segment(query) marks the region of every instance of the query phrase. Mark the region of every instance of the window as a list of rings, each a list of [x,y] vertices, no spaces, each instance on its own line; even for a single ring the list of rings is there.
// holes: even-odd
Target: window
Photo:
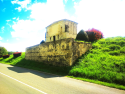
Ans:
[[[69,26],[67,25],[65,25],[65,32],[69,32],[68,31]]]
[[[50,39],[51,41],[51,36]]]
[[[53,36],[53,41],[55,41],[55,36]]]

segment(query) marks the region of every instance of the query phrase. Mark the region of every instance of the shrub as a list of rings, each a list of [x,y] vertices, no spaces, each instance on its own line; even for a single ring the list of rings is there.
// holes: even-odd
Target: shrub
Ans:
[[[120,53],[125,53],[125,47],[120,49]]]
[[[101,39],[97,42],[100,44],[106,44],[105,39]]]
[[[10,51],[12,52],[8,52],[9,55],[11,55],[15,52]]]
[[[118,45],[112,44],[108,46],[109,49],[114,50],[119,50],[121,47]]]
[[[121,40],[120,42],[119,40],[120,46],[125,46],[125,40]]]
[[[88,41],[89,39],[87,33],[83,30],[82,30],[77,34],[76,39],[77,40]]]
[[[100,31],[96,29],[93,28],[86,31],[86,32],[89,38],[89,41],[93,42],[102,38],[103,38],[103,33]]]
[[[21,56],[22,53],[20,52],[16,52],[12,54],[14,55],[12,56],[16,57]]]
[[[46,42],[44,41],[43,39],[40,43],[41,44]]]
[[[7,55],[8,54],[7,50],[3,47],[0,47],[0,56]]]
[[[101,49],[101,48],[100,44],[96,43],[94,43],[93,45],[92,43],[92,48],[95,49]]]
[[[116,55],[116,56],[120,55],[120,51],[115,51],[117,50],[113,51],[110,51],[109,54],[112,55]]]
[[[108,52],[111,50],[108,48],[102,48],[102,51],[105,52],[105,51]]]
[[[9,57],[11,55],[4,55],[2,56],[4,59]]]

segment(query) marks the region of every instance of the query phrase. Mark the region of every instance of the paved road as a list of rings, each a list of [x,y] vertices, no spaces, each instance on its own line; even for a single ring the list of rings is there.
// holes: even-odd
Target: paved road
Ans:
[[[54,75],[46,73],[44,73],[32,70],[19,67],[3,64],[0,63],[0,94],[125,94],[125,90],[121,90],[104,86],[91,83],[78,80],[61,76]]]

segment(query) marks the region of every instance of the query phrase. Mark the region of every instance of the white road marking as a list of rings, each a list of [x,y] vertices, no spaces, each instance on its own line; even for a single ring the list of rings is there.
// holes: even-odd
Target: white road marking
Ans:
[[[36,90],[44,94],[48,94],[38,89],[31,86],[20,81],[7,75],[3,73],[0,72],[0,74],[2,74],[14,80],[23,84]]]

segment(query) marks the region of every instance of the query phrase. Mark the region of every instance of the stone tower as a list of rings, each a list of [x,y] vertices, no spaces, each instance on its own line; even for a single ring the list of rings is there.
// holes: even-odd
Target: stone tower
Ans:
[[[64,19],[57,21],[53,23],[46,27],[46,31],[47,29],[45,36],[45,42],[50,42],[62,39],[69,38],[76,38],[77,32],[77,26],[78,22],[77,24],[76,22],[65,19]]]

